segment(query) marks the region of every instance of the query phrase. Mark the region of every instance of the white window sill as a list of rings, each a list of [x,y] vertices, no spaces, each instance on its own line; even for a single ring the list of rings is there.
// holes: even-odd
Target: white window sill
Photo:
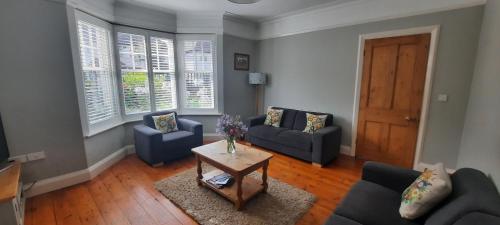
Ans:
[[[138,122],[143,121],[142,115],[141,114],[140,118],[131,118],[125,119],[122,121],[111,125],[102,127],[98,129],[94,129],[84,136],[86,138],[92,138],[92,137],[100,134],[120,126],[130,123]],[[224,113],[213,112],[215,113],[180,113],[177,115],[181,117],[184,116],[220,116]]]
[[[90,138],[97,135],[105,132],[109,130],[114,129],[114,128],[122,125],[128,122],[124,121],[122,121],[114,124],[110,124],[109,126],[104,126],[97,129],[92,129],[89,133],[84,136],[86,138]]]

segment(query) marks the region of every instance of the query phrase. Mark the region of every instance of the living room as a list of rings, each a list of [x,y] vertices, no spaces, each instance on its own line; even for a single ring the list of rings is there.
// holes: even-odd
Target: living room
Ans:
[[[194,0],[3,0],[0,5],[0,221],[5,225],[94,224],[330,224],[350,225],[429,224],[500,224],[500,160],[499,103],[500,0]]]

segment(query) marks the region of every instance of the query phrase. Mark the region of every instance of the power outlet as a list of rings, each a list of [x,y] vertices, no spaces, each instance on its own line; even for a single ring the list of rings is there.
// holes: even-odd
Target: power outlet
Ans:
[[[36,152],[27,154],[27,157],[28,161],[32,161],[39,160],[46,158],[45,152],[43,151],[39,151],[41,152]]]

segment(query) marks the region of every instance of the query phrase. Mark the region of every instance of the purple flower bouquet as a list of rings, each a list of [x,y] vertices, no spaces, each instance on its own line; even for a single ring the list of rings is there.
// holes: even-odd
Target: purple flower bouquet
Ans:
[[[239,115],[237,115],[233,117],[227,114],[223,114],[218,120],[217,123],[216,132],[219,134],[223,135],[227,142],[227,149],[228,153],[234,153],[235,151],[235,143],[236,139],[242,137],[248,130],[248,129],[243,123]]]

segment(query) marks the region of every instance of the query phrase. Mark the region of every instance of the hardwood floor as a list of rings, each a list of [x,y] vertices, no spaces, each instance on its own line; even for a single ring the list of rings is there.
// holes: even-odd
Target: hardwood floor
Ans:
[[[197,223],[167,199],[152,186],[154,182],[195,166],[196,160],[192,157],[171,163],[158,168],[152,168],[139,159],[136,155],[130,155],[105,171],[93,180],[63,189],[41,195],[28,199],[26,204],[25,225],[32,225],[188,225]],[[297,224],[306,225],[323,224],[336,206],[350,188],[360,177],[363,162],[350,157],[341,155],[336,161],[323,168],[316,167],[309,163],[294,159],[271,151],[274,156],[270,162],[268,170],[269,176],[315,194],[319,198],[312,208]]]

